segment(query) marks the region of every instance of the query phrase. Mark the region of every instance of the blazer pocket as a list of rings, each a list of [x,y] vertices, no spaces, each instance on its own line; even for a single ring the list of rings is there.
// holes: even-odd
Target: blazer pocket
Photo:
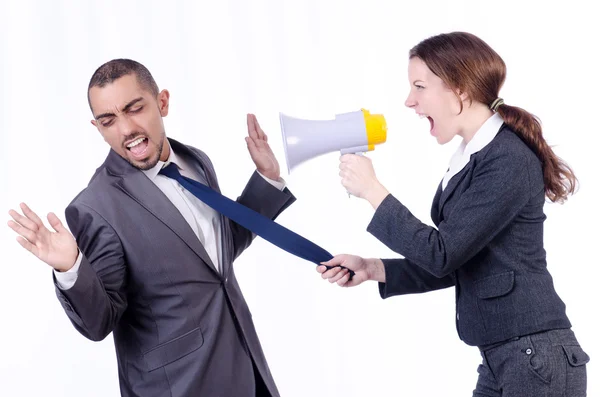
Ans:
[[[477,297],[481,299],[487,299],[499,297],[508,294],[513,289],[514,283],[514,271],[509,271],[507,272],[501,273],[483,278],[475,281],[474,284],[474,291]]]
[[[203,335],[200,326],[176,338],[159,345],[144,353],[143,355],[148,367],[149,372],[173,362],[189,354],[198,349],[203,345],[204,341]]]
[[[576,367],[586,365],[590,360],[589,355],[578,345],[562,345],[564,352],[569,363],[572,367]]]

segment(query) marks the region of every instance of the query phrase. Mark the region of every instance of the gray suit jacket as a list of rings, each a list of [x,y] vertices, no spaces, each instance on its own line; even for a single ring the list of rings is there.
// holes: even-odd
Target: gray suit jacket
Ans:
[[[249,310],[236,279],[232,263],[250,244],[255,235],[222,216],[223,274],[218,273],[197,237],[176,208],[144,174],[111,150],[103,165],[98,169],[86,188],[66,208],[66,219],[84,256],[75,285],[66,291],[56,288],[56,293],[70,320],[80,333],[91,340],[100,341],[112,331],[116,350],[121,394],[128,397],[255,396],[254,364],[272,396],[279,395],[261,348]],[[296,199],[287,188],[280,192],[255,172],[237,201],[273,219]],[[170,139],[173,150],[204,174],[212,188],[219,190],[216,175],[210,160],[203,152]]]
[[[439,187],[433,201],[431,216],[436,228],[423,224],[402,204],[392,195],[388,195],[376,211],[367,230],[393,250],[402,255],[404,259],[383,259],[387,283],[378,285],[382,298],[398,295],[424,292],[455,286],[456,296],[456,326],[460,338],[469,345],[485,345],[544,330],[570,327],[564,304],[555,291],[552,278],[546,267],[546,258],[543,246],[543,231],[545,195],[541,164],[537,157],[513,131],[504,124],[492,142],[472,156],[465,168],[451,179],[444,190]]]

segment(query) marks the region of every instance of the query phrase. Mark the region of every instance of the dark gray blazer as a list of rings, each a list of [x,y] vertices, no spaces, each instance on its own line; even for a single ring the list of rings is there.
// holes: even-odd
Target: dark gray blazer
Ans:
[[[84,256],[75,285],[64,292],[56,287],[56,293],[70,320],[81,334],[94,341],[103,340],[112,330],[116,350],[121,395],[129,397],[255,396],[253,360],[272,396],[279,395],[261,348],[250,313],[235,276],[232,263],[250,244],[254,235],[222,216],[223,274],[218,273],[201,243],[180,213],[156,185],[141,172],[111,150],[104,164],[98,169],[87,187],[66,208],[66,219]],[[238,201],[273,220],[296,199],[287,189],[280,191],[254,172]],[[204,174],[212,188],[219,190],[216,175],[210,160],[203,152],[170,139],[173,150]]]
[[[389,194],[377,209],[367,230],[391,249],[402,255],[404,259],[384,259],[386,283],[378,285],[383,299],[396,295],[425,292],[455,286],[456,296],[456,323],[459,336],[468,345],[485,345],[544,330],[570,327],[564,304],[555,291],[552,278],[547,269],[545,251],[543,247],[543,229],[545,196],[541,164],[537,157],[511,129],[504,125],[490,144],[471,156],[470,162],[459,173],[452,177],[444,190],[439,187],[433,201],[431,216],[436,228],[424,224],[393,196]]]

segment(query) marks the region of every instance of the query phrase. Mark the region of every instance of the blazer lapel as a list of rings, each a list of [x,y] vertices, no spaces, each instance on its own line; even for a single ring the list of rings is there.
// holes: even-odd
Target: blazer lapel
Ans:
[[[438,211],[440,220],[443,219],[442,212],[444,205],[452,195],[454,191],[469,171],[473,164],[470,160],[461,171],[455,175],[449,180],[447,185],[445,189],[441,192],[438,205],[439,207]]]
[[[117,154],[112,151],[109,155],[111,170],[118,174],[122,177],[116,181],[116,186],[147,210],[162,222],[174,233],[185,242],[187,246],[216,272],[215,266],[203,246],[181,214],[168,198],[164,195],[162,191],[155,185],[140,171],[134,168]]]
[[[442,191],[442,182],[440,182],[436,191],[434,198],[432,202],[432,206],[430,215],[432,219],[432,220],[436,226],[440,224],[441,218],[440,220],[441,215],[440,208],[440,198]]]

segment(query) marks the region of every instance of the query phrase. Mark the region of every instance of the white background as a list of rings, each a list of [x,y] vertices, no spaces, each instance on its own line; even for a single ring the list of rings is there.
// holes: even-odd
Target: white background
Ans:
[[[588,367],[590,397],[600,395],[600,344],[598,340],[598,195],[598,81],[597,40],[600,34],[593,2],[473,1],[363,1],[334,0],[178,1],[1,1],[0,9],[0,208],[5,214],[23,200],[42,216],[53,210],[64,220],[64,208],[87,182],[109,149],[91,123],[85,92],[90,76],[101,63],[122,56],[140,61],[151,70],[160,88],[171,90],[170,114],[165,120],[167,135],[207,151],[215,164],[223,192],[231,198],[239,195],[254,167],[244,144],[246,112],[256,113],[284,170],[284,177],[298,201],[277,220],[335,254],[347,252],[370,257],[390,257],[395,255],[365,231],[373,211],[367,202],[347,197],[338,177],[338,153],[322,156],[287,175],[278,117],[279,111],[303,118],[332,118],[335,114],[365,108],[385,115],[389,125],[388,142],[370,153],[381,182],[423,221],[430,224],[429,211],[432,197],[458,141],[440,147],[428,133],[429,125],[403,106],[408,91],[407,52],[417,42],[433,34],[455,30],[470,31],[487,41],[506,61],[509,75],[501,95],[508,104],[523,107],[541,118],[547,140],[574,169],[582,187],[565,205],[548,204],[545,238],[549,267],[579,340],[592,359]],[[454,326],[454,289],[381,300],[375,282],[345,290],[320,279],[313,266],[259,239],[236,261],[236,269],[275,379],[282,396],[468,396],[475,386],[480,353],[459,340]],[[11,229],[0,228],[2,287],[0,291],[0,396],[118,396],[118,382],[112,335],[96,344],[74,331],[55,296],[50,269],[19,246]]]

